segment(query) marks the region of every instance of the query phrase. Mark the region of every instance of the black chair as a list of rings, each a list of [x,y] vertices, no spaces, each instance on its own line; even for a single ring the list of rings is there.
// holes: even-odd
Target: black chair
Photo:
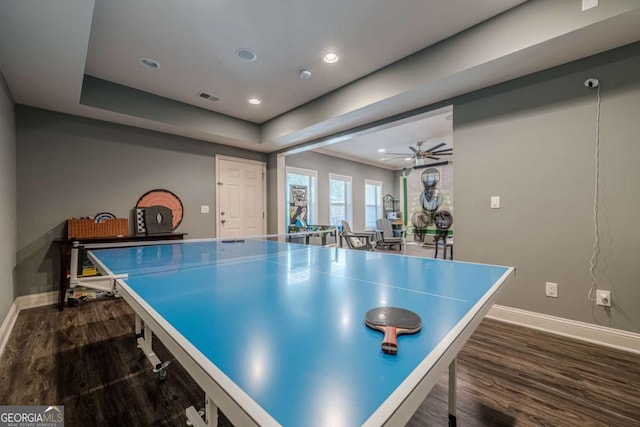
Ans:
[[[447,248],[450,248],[450,254],[449,259],[453,261],[453,238],[449,236],[449,230],[453,222],[453,216],[449,211],[444,210],[434,213],[434,222],[437,228],[434,240],[435,246],[435,251],[434,258],[437,258],[439,246],[443,246],[443,259],[447,259]]]

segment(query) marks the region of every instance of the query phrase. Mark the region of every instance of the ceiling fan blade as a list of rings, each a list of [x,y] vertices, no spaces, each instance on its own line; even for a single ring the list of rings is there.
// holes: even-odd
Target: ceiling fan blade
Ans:
[[[411,146],[409,146],[409,149],[413,151],[414,153],[418,153],[418,150],[415,148]]]
[[[432,154],[444,154],[444,153],[453,151],[452,147],[447,149],[444,149],[435,151],[431,151]],[[447,153],[450,154],[452,153]]]
[[[431,167],[441,166],[450,164],[453,162],[447,161],[441,161],[443,162],[439,162],[415,166],[414,165],[413,169],[419,169]]]
[[[451,155],[454,153],[450,152],[446,152],[439,151],[435,152],[432,152],[429,154],[441,156],[446,155]]]
[[[426,156],[427,158],[435,160],[440,160],[440,158],[438,157],[430,156]]]
[[[424,151],[430,152],[434,152],[432,151],[435,150],[447,144],[445,143],[442,143],[438,144],[431,148]]]
[[[396,153],[386,152],[382,154],[384,154],[398,156],[403,156],[410,157],[414,155],[415,154],[409,153]]]

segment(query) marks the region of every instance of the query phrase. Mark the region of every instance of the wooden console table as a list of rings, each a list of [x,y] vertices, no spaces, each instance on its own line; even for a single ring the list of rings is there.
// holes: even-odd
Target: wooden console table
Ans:
[[[78,242],[80,245],[100,243],[113,243],[134,242],[151,241],[174,240],[182,240],[187,233],[165,233],[161,234],[135,235],[116,237],[99,237],[77,238],[67,238],[55,239],[53,242],[59,245],[60,261],[59,290],[58,307],[61,312],[64,307],[66,290],[69,288],[69,275],[71,259],[71,252],[74,242]]]

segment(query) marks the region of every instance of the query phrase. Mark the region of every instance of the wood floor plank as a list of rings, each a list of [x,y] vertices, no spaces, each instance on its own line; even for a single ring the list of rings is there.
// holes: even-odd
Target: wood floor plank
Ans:
[[[0,404],[65,405],[65,426],[107,425],[122,426],[154,425],[161,426],[186,425],[185,408],[192,405],[198,408],[203,406],[203,392],[178,363],[171,363],[167,380],[159,384],[148,363],[136,348],[133,330],[134,314],[126,303],[119,299],[104,299],[59,312],[54,306],[21,311],[0,363]],[[524,426],[640,426],[640,359],[638,355],[565,338],[526,328],[485,319],[458,356],[458,426],[501,427]],[[412,427],[447,426],[448,376],[444,375],[407,424]],[[173,360],[173,356],[155,339],[153,348],[162,360]],[[221,415],[218,425],[231,426]]]
[[[482,405],[513,414],[516,421],[512,425],[610,425],[635,426],[640,425],[640,407],[636,404],[639,394],[640,376],[639,357],[633,354],[605,348],[491,320],[485,320],[458,357],[458,371],[459,379],[458,392],[460,406],[464,408],[465,378],[472,378],[473,383],[469,390]],[[475,425],[473,420],[467,420],[463,425]],[[424,403],[429,405],[430,395]],[[595,353],[598,357],[592,360]]]

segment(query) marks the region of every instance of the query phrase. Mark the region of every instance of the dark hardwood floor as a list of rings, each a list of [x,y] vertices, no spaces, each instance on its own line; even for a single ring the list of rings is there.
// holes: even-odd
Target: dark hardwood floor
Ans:
[[[146,360],[135,348],[133,332],[134,315],[122,299],[104,299],[59,312],[52,305],[20,312],[0,365],[0,405],[65,405],[65,426],[111,425],[116,426],[184,426],[186,421],[184,409],[191,405],[202,406],[203,393],[178,363],[171,363],[167,380],[159,385]],[[640,356],[597,346],[491,320],[485,320],[458,356],[458,426],[640,426]],[[447,382],[445,374],[409,422],[410,426],[447,426]],[[157,339],[153,344],[162,361],[173,359]],[[229,422],[221,417],[220,424],[225,426]]]

